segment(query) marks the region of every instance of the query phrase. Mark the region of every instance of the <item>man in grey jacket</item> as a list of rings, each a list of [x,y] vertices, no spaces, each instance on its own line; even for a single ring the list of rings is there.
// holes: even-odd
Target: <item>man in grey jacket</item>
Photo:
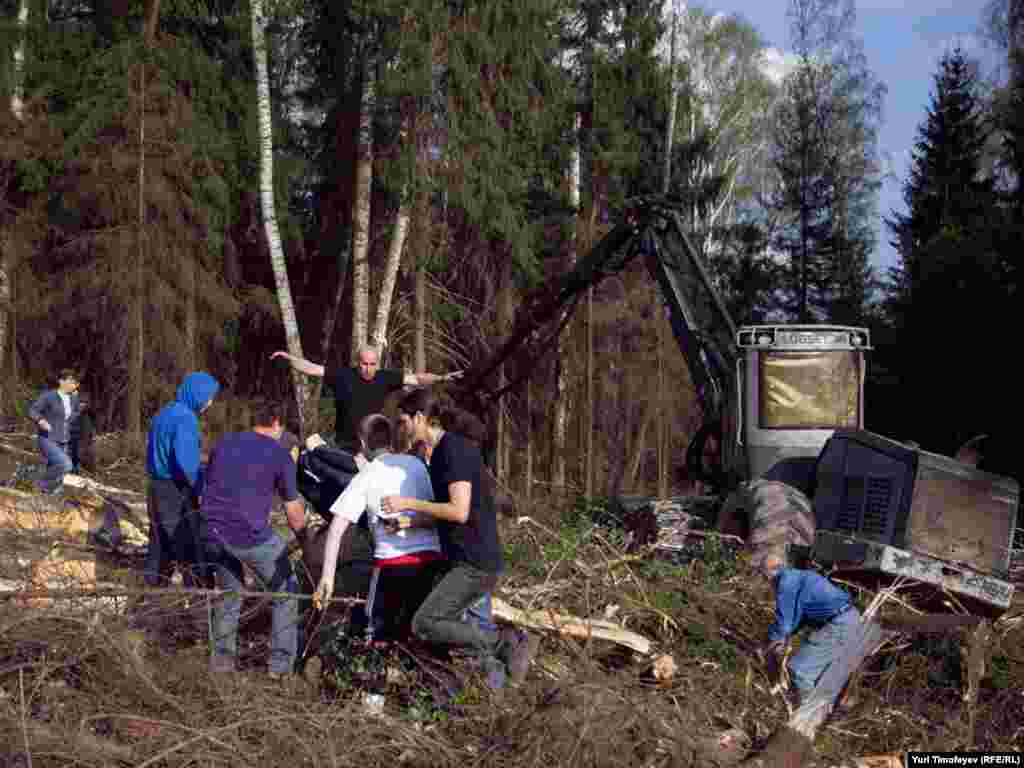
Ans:
[[[42,491],[49,493],[56,493],[62,487],[64,475],[72,469],[70,443],[74,426],[79,416],[79,404],[77,392],[79,385],[78,373],[65,368],[58,374],[58,388],[45,391],[30,407],[29,416],[38,425],[37,444],[47,463],[46,471],[39,484]]]

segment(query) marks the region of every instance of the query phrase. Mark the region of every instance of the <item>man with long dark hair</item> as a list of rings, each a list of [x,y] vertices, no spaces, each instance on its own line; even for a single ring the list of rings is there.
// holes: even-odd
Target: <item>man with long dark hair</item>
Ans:
[[[525,677],[529,661],[528,636],[513,630],[495,631],[464,619],[464,611],[493,590],[504,567],[493,497],[484,481],[484,467],[479,447],[460,433],[460,427],[470,422],[460,410],[443,404],[428,391],[418,390],[404,397],[399,404],[400,424],[413,441],[424,440],[430,452],[430,474],[435,500],[431,501],[396,495],[383,497],[380,504],[384,515],[425,514],[434,517],[449,570],[413,616],[412,629],[418,638],[433,645],[464,649],[478,657],[489,686],[497,689],[504,685],[506,673],[515,684]]]

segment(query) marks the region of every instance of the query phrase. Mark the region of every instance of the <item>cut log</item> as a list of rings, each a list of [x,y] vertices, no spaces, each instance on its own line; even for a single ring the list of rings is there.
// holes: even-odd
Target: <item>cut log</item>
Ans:
[[[64,484],[76,488],[88,490],[104,496],[109,495],[126,499],[132,498],[136,504],[145,509],[144,493],[128,489],[105,485],[91,479],[75,474],[68,473],[64,478]]]
[[[626,630],[614,623],[595,619],[586,619],[567,614],[559,614],[546,609],[539,609],[528,611],[515,608],[495,597],[492,606],[492,616],[502,622],[515,624],[535,629],[550,630],[569,636],[580,638],[595,638],[609,641],[645,655],[650,653],[651,641],[636,633]]]
[[[148,525],[128,503],[112,497],[105,497],[89,490],[78,492],[73,497],[36,494],[8,488],[0,488],[0,527],[20,531],[32,531],[52,533],[67,540],[86,543],[102,528],[118,528],[121,541],[141,546],[148,542]]]

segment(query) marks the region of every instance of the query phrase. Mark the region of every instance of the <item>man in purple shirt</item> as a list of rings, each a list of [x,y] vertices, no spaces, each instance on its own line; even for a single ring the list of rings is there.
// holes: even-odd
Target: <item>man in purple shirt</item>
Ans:
[[[812,571],[787,568],[779,555],[767,555],[760,568],[762,575],[773,584],[776,600],[776,617],[768,632],[767,656],[772,677],[777,673],[789,639],[804,623],[815,628],[802,642],[798,650],[789,660],[788,668],[799,702],[811,692],[829,665],[839,656],[848,640],[857,629],[861,618],[848,593],[836,586],[826,578]]]
[[[270,525],[270,513],[277,493],[284,502],[289,527],[301,538],[305,532],[305,512],[296,489],[296,466],[288,451],[278,442],[283,432],[281,406],[264,402],[253,409],[253,427],[250,431],[227,434],[218,441],[211,452],[201,507],[206,526],[207,559],[213,566],[222,589],[232,593],[243,589],[243,562],[256,573],[266,590],[276,593],[295,593],[296,583],[285,541]],[[293,672],[298,640],[296,599],[279,596],[272,599],[272,630],[270,672],[273,676],[283,676]],[[236,663],[240,598],[226,596],[214,610],[212,671],[232,671]]]

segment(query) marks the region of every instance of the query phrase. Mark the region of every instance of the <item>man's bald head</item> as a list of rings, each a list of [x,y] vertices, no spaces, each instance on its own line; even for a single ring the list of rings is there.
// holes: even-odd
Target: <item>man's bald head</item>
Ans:
[[[379,369],[379,352],[375,347],[368,345],[362,345],[358,351],[358,370],[361,378],[371,382]]]

